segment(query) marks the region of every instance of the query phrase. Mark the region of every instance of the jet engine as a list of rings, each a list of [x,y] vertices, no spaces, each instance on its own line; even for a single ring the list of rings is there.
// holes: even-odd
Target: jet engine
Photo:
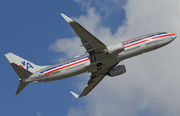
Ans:
[[[124,51],[124,47],[122,43],[118,43],[118,44],[108,46],[105,51],[105,53],[109,54],[118,53]]]
[[[119,65],[110,70],[108,70],[110,71],[106,74],[112,77],[119,75],[120,75],[126,72],[126,69],[124,65]]]

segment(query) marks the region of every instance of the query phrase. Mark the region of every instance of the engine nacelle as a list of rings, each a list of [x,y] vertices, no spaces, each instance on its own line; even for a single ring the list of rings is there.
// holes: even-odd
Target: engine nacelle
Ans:
[[[112,77],[119,75],[120,75],[126,72],[126,69],[124,65],[119,65],[115,67],[109,71],[107,75],[111,76]]]
[[[106,53],[111,54],[115,53],[119,53],[123,51],[124,51],[124,47],[122,43],[118,43],[118,44],[108,46],[106,50]]]

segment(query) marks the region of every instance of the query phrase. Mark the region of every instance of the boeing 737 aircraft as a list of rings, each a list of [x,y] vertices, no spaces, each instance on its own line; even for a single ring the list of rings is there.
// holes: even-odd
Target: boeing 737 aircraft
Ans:
[[[79,37],[81,39],[82,45],[86,50],[86,54],[55,65],[49,66],[39,66],[12,53],[4,54],[9,61],[11,65],[19,76],[20,84],[17,90],[16,94],[20,93],[22,89],[23,89],[31,82],[43,82],[54,81],[63,79],[71,77],[79,74],[88,72],[91,73],[90,79],[81,94],[79,95],[71,91],[72,94],[77,98],[85,96],[107,75],[112,77],[123,74],[126,70],[124,65],[118,65],[120,61],[124,60],[143,53],[151,51],[164,46],[168,44],[174,40],[177,36],[174,34],[166,32],[159,32],[141,36],[124,42],[113,45],[107,46],[99,40],[78,23],[65,15],[61,14],[63,18],[67,21]]]

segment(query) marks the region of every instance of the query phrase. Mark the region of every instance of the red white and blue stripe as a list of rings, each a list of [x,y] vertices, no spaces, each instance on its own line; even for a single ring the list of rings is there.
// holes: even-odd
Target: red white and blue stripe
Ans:
[[[132,39],[124,42],[123,43],[125,49],[128,48],[138,45],[142,43],[144,43],[148,41],[153,40],[164,37],[172,36],[176,34],[174,34],[163,32],[160,33],[155,33],[143,36]]]
[[[51,73],[55,73],[55,72],[60,70],[66,68],[77,65],[78,64],[83,63],[90,60],[89,56],[85,56],[83,57],[79,57],[75,59],[70,60],[59,64],[55,66],[53,66],[40,72],[41,74],[46,75],[50,74]]]

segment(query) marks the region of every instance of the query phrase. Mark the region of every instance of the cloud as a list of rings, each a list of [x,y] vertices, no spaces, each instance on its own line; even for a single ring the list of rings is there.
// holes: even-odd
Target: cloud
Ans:
[[[123,8],[122,10],[122,7],[118,7],[123,5],[124,3],[125,5],[125,0],[109,0],[111,1],[103,0],[74,0],[75,2],[80,4],[82,6],[82,10],[85,11],[89,10],[93,5],[93,8],[97,9],[99,12],[97,13],[100,13],[102,17],[106,17],[106,18],[110,16],[112,15],[110,14],[114,14],[114,11],[122,12]]]
[[[87,96],[81,99],[81,103],[75,106],[72,106],[69,110],[69,116],[83,115],[90,116],[90,115],[107,116],[112,115],[117,116],[121,115],[126,116],[157,116],[161,115],[166,116],[172,115],[175,116],[180,114],[180,100],[179,102],[180,94],[180,84],[179,86],[180,79],[179,77],[180,73],[179,68],[180,70],[179,59],[180,56],[178,52],[180,40],[178,38],[168,45],[155,51],[148,53],[120,62],[120,64],[125,64],[127,71],[125,74],[113,78],[109,77],[104,78],[98,86]],[[142,35],[154,32],[167,31],[179,35],[180,25],[180,0],[135,0],[128,0],[123,7],[125,11],[125,17],[123,21],[123,25],[119,25],[118,28],[114,34],[112,33],[110,28],[103,25],[102,15],[93,7],[88,7],[86,15],[83,15],[76,18],[73,18],[81,24],[94,35],[107,45],[116,44],[114,43],[120,42]],[[84,52],[85,48],[79,47],[81,44],[78,36],[70,38],[61,38],[54,42],[50,47],[52,50],[66,54],[66,59]],[[81,86],[86,84],[83,78],[78,78],[78,83],[76,84]]]
[[[40,112],[38,111],[36,111],[37,115],[37,116],[41,116]]]

